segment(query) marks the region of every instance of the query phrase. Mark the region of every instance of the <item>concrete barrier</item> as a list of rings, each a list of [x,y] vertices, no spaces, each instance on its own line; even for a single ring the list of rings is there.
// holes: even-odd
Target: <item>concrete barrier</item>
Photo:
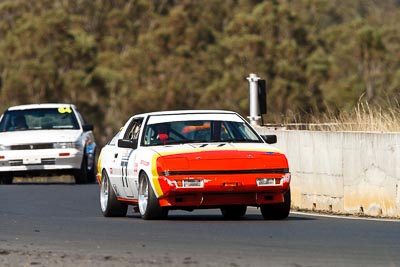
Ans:
[[[382,217],[400,217],[400,133],[339,132],[309,131],[279,130],[273,130],[263,127],[255,127],[260,134],[277,134],[278,142],[274,145],[287,155],[292,176],[292,206],[296,208],[347,214],[352,214]]]

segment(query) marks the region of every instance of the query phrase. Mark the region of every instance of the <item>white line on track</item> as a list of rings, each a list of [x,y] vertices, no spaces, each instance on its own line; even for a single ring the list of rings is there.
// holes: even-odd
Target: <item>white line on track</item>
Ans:
[[[376,221],[391,222],[400,222],[400,219],[393,219],[379,218],[361,217],[351,216],[347,216],[343,215],[343,216],[338,215],[322,214],[316,213],[300,212],[296,211],[292,211],[289,213],[293,214],[309,216],[322,217],[335,218],[339,219],[358,220]]]

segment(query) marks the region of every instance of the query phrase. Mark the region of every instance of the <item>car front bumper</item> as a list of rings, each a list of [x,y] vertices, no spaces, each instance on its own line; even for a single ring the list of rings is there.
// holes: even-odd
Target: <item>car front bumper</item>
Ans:
[[[80,169],[83,156],[83,152],[76,149],[43,149],[41,150],[22,150],[4,151],[0,152],[0,172],[25,172],[47,170],[57,170]]]
[[[281,203],[284,202],[284,193],[289,190],[291,177],[290,173],[282,174],[256,175],[246,174],[248,175],[217,175],[212,177],[208,176],[184,178],[185,177],[174,177],[174,178],[162,176],[156,178],[152,181],[160,184],[159,193],[159,201],[161,206],[168,207],[184,207],[207,208],[215,206],[232,205],[242,205],[259,206],[265,204]],[[260,179],[273,179],[274,184],[262,185],[258,184],[257,180],[259,176],[266,177]],[[180,183],[181,179],[191,181],[200,181],[197,187],[195,182],[188,182],[188,187],[184,187],[184,183]]]

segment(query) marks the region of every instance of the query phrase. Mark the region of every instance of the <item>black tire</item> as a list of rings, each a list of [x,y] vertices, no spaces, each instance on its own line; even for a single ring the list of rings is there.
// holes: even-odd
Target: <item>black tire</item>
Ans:
[[[88,180],[87,178],[88,183],[94,183],[96,180],[96,172],[94,168],[93,168],[89,171],[88,172]]]
[[[88,170],[87,173],[87,179],[88,183],[94,183],[96,180],[97,169],[96,170],[96,166],[97,168],[95,160],[94,159],[92,165],[91,170]]]
[[[86,157],[85,155],[82,159],[81,167],[80,169],[75,171],[74,174],[74,176],[76,184],[85,184],[88,182],[88,178],[87,161]]]
[[[108,176],[106,172],[103,172],[100,190],[100,204],[102,212],[105,217],[125,217],[127,213],[128,205],[117,200],[116,194],[115,193],[110,183],[109,177]]]
[[[4,173],[0,173],[0,184],[12,184],[13,180],[13,176],[12,173],[6,172]]]
[[[160,206],[157,198],[150,184],[149,180],[147,176],[144,172],[141,172],[139,179],[139,194],[138,199],[139,211],[143,219],[148,220],[152,220],[165,219],[168,215],[168,209]]]
[[[290,187],[288,191],[284,193],[284,203],[260,205],[262,206],[260,207],[263,218],[267,220],[281,220],[285,219],[289,216],[291,203],[291,196]]]
[[[221,208],[221,212],[224,218],[227,219],[238,219],[242,217],[246,214],[247,208],[247,206],[243,205],[234,205],[230,206],[226,206]]]
[[[96,182],[97,167],[96,156],[96,151],[97,150],[93,151],[93,158],[92,163],[91,170],[88,170],[88,175],[87,173],[88,179],[88,183],[92,183]],[[88,157],[87,155],[86,157]],[[88,160],[87,161],[88,163]]]

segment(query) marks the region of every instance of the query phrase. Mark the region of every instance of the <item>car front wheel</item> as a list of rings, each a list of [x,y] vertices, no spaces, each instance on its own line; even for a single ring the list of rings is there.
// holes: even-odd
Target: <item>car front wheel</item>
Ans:
[[[90,183],[94,183],[96,180],[96,161],[95,159],[96,151],[94,151],[90,154],[87,154],[86,158],[87,164],[88,171],[87,169],[87,182]]]
[[[122,217],[126,216],[128,206],[124,203],[118,201],[114,191],[111,186],[109,178],[106,172],[103,172],[100,190],[100,203],[102,212],[105,217]]]
[[[163,219],[167,217],[168,213],[167,209],[160,206],[157,198],[151,186],[148,178],[146,174],[142,172],[139,178],[139,192],[138,201],[139,211],[143,219],[148,220],[152,220]]]
[[[81,167],[80,169],[75,170],[74,174],[75,182],[78,184],[85,184],[88,182],[88,178],[87,161],[86,156],[84,156],[82,160]]]
[[[0,184],[12,184],[13,180],[13,175],[11,173],[5,172],[7,173],[0,173]]]
[[[289,216],[291,203],[291,198],[290,187],[289,190],[284,193],[284,202],[282,203],[261,205],[261,207],[260,207],[263,218],[269,220],[281,220],[285,219]]]
[[[244,216],[246,212],[247,208],[247,206],[243,205],[234,205],[230,206],[222,207],[221,210],[222,214],[225,219],[238,219]]]

